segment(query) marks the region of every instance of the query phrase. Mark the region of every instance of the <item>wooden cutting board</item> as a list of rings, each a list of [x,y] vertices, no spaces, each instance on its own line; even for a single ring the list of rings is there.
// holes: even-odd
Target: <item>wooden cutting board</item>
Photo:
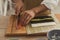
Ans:
[[[15,35],[17,34],[18,35],[26,35],[26,28],[23,26],[19,25],[19,27],[22,27],[20,29],[16,29],[16,27],[17,21],[16,16],[12,15],[14,16],[11,16],[9,20],[7,29],[6,34],[7,35],[12,35],[10,36]]]

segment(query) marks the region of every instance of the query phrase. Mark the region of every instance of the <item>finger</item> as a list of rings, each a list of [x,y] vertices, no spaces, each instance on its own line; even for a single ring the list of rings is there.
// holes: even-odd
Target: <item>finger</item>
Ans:
[[[15,13],[17,16],[19,11],[19,10],[16,8]]]
[[[20,7],[17,7],[16,5],[15,12],[17,14],[21,13],[20,12]]]
[[[28,13],[24,19],[24,26],[26,23],[26,21],[29,17]]]
[[[22,22],[23,22],[24,25],[27,18],[28,14],[25,14],[24,19]]]
[[[26,13],[22,15],[20,19],[21,23],[23,24],[25,19],[27,15]]]
[[[27,13],[27,19],[26,17],[24,23],[25,25],[28,19],[29,19],[29,15]]]
[[[32,18],[30,15],[29,17],[26,21],[26,23],[27,25]]]
[[[20,8],[20,10],[21,12],[25,10],[23,6]]]
[[[20,21],[22,25],[24,14],[20,17]]]

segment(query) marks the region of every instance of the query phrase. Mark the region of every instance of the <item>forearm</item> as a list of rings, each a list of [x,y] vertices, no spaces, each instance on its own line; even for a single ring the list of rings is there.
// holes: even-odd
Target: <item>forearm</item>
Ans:
[[[41,12],[49,9],[43,4],[41,4],[41,5],[32,9],[32,11],[33,11],[37,14],[39,12]]]

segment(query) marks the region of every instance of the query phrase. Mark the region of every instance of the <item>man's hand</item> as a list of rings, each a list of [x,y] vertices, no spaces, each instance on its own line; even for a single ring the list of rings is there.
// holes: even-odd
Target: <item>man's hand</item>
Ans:
[[[14,0],[12,1],[16,4],[14,6],[16,15],[20,15],[19,14],[23,9],[24,4],[23,4],[22,0]]]
[[[27,10],[29,11],[24,11],[21,15],[20,19],[20,23],[23,25],[27,25],[30,21],[31,19],[35,17],[35,13],[31,10]]]

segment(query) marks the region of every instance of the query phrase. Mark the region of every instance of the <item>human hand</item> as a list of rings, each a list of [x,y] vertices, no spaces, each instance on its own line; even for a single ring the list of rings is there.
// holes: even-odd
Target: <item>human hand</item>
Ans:
[[[23,11],[23,7],[24,5],[22,1],[23,0],[14,0],[12,1],[16,4],[14,4],[15,12],[16,15],[19,15],[20,12]]]
[[[27,11],[22,12],[20,19],[20,23],[23,25],[27,25],[30,21],[31,19],[35,17],[35,13],[31,10],[27,10]]]

